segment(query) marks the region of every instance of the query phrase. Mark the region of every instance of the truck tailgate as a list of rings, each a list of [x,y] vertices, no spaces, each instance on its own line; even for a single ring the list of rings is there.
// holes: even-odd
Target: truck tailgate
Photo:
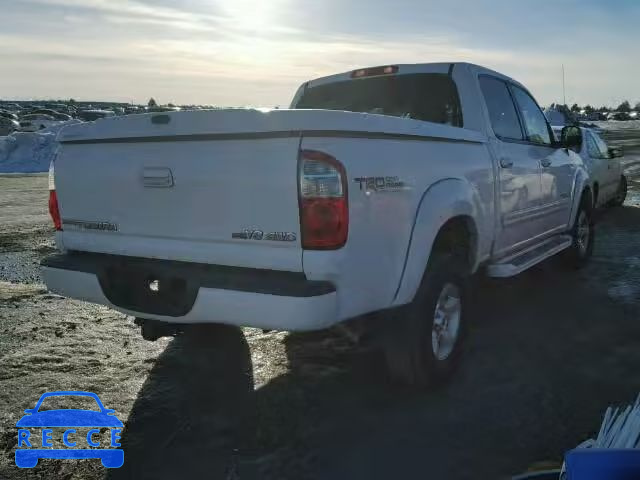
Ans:
[[[351,138],[358,142],[369,142],[369,138],[399,140],[444,138],[448,140],[477,141],[477,133],[465,129],[404,118],[331,110],[269,110],[230,109],[175,112],[114,117],[65,127],[58,136],[61,146],[55,161],[55,184],[64,230],[58,235],[66,249],[101,253],[295,272],[303,271],[298,196],[298,149],[303,138],[331,138],[325,151],[331,155],[337,138]],[[354,163],[348,154],[339,159],[350,169]]]
[[[118,141],[75,142],[63,143],[55,162],[55,183],[63,224],[62,241],[65,249],[224,265],[302,272],[302,251],[300,243],[297,180],[297,161],[299,138],[294,136],[271,138],[267,135],[260,138],[204,139],[164,138],[161,142],[140,137]]]

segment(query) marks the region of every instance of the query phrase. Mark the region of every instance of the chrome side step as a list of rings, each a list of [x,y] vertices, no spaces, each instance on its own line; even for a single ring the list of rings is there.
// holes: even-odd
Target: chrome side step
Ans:
[[[487,275],[491,277],[510,277],[518,274],[569,247],[572,243],[572,237],[569,235],[561,235],[553,237],[533,246],[504,258],[498,262],[487,265]]]

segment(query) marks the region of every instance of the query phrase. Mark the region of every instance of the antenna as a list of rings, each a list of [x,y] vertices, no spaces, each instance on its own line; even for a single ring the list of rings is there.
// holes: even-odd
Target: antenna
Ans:
[[[562,77],[563,95],[563,103],[566,107],[566,101],[565,82],[565,73],[564,64],[562,64]]]

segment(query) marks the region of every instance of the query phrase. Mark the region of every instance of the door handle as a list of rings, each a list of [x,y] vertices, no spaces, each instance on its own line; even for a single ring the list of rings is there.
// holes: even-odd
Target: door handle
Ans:
[[[542,167],[546,167],[544,168],[551,166],[552,162],[550,159],[546,158],[542,160],[541,160],[540,164],[541,162]]]
[[[504,168],[508,168],[512,167],[514,162],[513,161],[512,159],[506,157],[502,157],[499,162],[501,167]]]

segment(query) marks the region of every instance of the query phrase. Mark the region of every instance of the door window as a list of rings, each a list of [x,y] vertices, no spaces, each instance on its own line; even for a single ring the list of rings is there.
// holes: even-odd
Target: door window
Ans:
[[[586,136],[587,144],[587,150],[589,157],[594,158],[600,158],[600,153],[597,146],[595,141],[592,136],[591,133],[587,132]]]
[[[608,148],[605,142],[597,134],[592,132],[588,132],[588,136],[592,141],[588,143],[589,155],[594,158],[609,159],[609,153]]]
[[[552,145],[551,136],[546,118],[534,99],[524,90],[516,86],[512,86],[512,91],[519,109],[526,133],[527,140],[533,143],[544,145]]]
[[[479,82],[488,111],[492,128],[496,136],[500,138],[519,140],[524,140],[522,131],[514,104],[505,82],[489,76],[480,76]]]

